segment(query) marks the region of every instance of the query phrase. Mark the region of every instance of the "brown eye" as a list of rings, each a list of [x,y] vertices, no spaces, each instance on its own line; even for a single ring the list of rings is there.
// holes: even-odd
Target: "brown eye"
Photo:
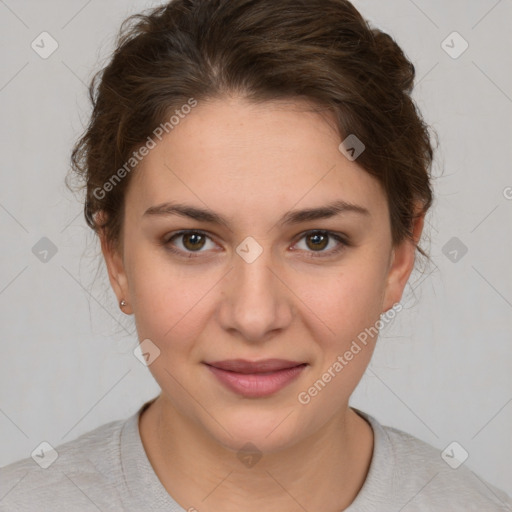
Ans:
[[[181,231],[163,240],[163,245],[170,251],[174,253],[187,258],[198,257],[208,252],[208,249],[213,249],[216,245],[211,238],[211,237],[199,231]]]
[[[329,237],[327,234],[320,232],[317,232],[306,235],[307,246],[313,250],[323,250],[328,245]]]
[[[187,250],[194,251],[201,249],[204,246],[206,237],[202,234],[193,232],[194,233],[187,233],[182,235],[183,239],[183,245]]]
[[[305,233],[296,245],[297,245],[300,250],[305,252],[308,257],[326,257],[335,255],[347,248],[350,244],[343,236],[327,231],[316,230]],[[305,248],[300,246],[303,240],[305,240]],[[330,245],[332,247],[326,250]]]

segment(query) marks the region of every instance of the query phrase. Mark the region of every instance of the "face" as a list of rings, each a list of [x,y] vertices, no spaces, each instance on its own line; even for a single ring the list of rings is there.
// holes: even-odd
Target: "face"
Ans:
[[[393,248],[386,195],[376,180],[337,149],[341,141],[327,118],[307,110],[306,104],[278,102],[255,105],[238,98],[201,103],[144,158],[131,180],[126,196],[121,249],[116,251],[101,241],[111,282],[119,300],[127,300],[126,314],[134,314],[139,340],[149,339],[161,352],[149,367],[170,410],[188,424],[235,451],[249,441],[262,450],[270,451],[291,445],[315,433],[346,413],[350,396],[369,362],[376,339],[368,337],[366,344],[358,343],[360,350],[350,348],[355,340],[399,300],[414,263],[414,243],[407,242]],[[237,366],[232,360],[244,360],[261,366]],[[273,367],[261,362],[271,359],[286,360]],[[337,211],[325,210],[337,203]],[[207,210],[209,215],[199,215],[198,210]]]

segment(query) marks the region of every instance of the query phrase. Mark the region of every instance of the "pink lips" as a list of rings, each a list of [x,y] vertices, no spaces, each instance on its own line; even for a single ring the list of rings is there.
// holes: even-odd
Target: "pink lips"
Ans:
[[[239,359],[233,360],[229,360],[206,363],[207,366],[223,385],[236,393],[248,397],[262,397],[270,395],[280,390],[297,378],[308,364],[280,359],[269,359],[255,362]]]

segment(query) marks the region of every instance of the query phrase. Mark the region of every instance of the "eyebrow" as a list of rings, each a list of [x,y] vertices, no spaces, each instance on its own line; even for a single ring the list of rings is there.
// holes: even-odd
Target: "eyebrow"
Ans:
[[[327,219],[343,213],[355,213],[367,216],[371,216],[369,210],[362,206],[347,202],[342,200],[339,200],[320,207],[297,210],[293,210],[283,215],[277,223],[279,225],[293,225],[308,221],[323,219]],[[148,208],[145,212],[143,216],[162,216],[177,215],[199,221],[222,225],[229,227],[228,220],[211,210],[199,208],[181,203],[167,202]]]

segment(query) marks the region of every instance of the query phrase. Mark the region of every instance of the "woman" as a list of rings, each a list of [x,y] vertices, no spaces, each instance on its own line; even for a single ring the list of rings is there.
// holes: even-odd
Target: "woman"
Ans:
[[[74,169],[86,182],[85,220],[98,233],[112,286],[123,312],[134,317],[140,342],[139,355],[163,390],[129,419],[111,422],[55,449],[59,456],[42,471],[26,458],[2,469],[2,510],[60,510],[289,511],[508,510],[510,498],[460,465],[446,463],[436,449],[401,431],[383,426],[373,417],[349,406],[349,399],[369,363],[381,326],[396,313],[419,248],[425,215],[433,201],[429,172],[433,155],[428,130],[410,97],[415,70],[392,38],[368,24],[348,1],[338,0],[176,0],[126,24],[111,61],[91,86],[94,110],[88,129],[73,151]],[[447,458],[461,459],[455,445]],[[39,458],[56,458],[43,449]]]

